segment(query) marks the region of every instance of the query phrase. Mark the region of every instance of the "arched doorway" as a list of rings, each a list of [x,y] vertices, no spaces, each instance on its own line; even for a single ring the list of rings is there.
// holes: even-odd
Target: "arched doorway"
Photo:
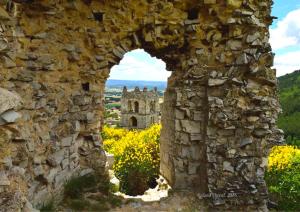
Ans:
[[[133,127],[137,127],[138,125],[137,119],[135,117],[131,117],[130,120],[130,126]]]

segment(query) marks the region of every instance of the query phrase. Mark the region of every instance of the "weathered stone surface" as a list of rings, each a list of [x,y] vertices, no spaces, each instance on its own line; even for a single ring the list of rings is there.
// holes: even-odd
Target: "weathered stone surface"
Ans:
[[[62,169],[64,169],[68,167],[70,163],[68,158],[67,158],[63,160],[61,165],[62,167]]]
[[[10,184],[10,182],[5,173],[1,171],[0,174],[0,186],[9,186]]]
[[[114,155],[109,153],[105,152],[106,156],[109,169],[112,169],[115,159],[114,160]]]
[[[92,173],[95,171],[92,169],[85,169],[81,171],[79,175],[82,176],[84,176]]]
[[[62,168],[59,167],[51,169],[47,176],[44,178],[46,178],[48,183],[52,183],[53,182],[55,177],[61,170],[61,169]]]
[[[240,142],[240,147],[244,147],[245,146],[253,143],[253,142],[252,138],[248,137],[249,138],[242,138]]]
[[[181,123],[183,130],[184,131],[190,133],[200,133],[201,131],[200,122],[193,121],[187,120],[182,120]]]
[[[224,161],[223,164],[223,170],[226,171],[234,173],[234,168],[231,164],[230,162],[226,161]]]
[[[21,114],[11,110],[7,111],[1,114],[1,116],[0,116],[2,120],[6,123],[13,123],[17,121],[21,116]]]
[[[10,18],[10,17],[7,11],[1,7],[0,8],[0,19],[9,20]]]
[[[64,158],[65,153],[64,149],[62,149],[58,151],[48,157],[48,161],[51,166],[58,166]]]
[[[21,98],[16,94],[2,88],[0,88],[0,114],[1,114],[6,111],[12,109],[14,109],[21,105]]]
[[[29,201],[27,200],[23,208],[22,207],[22,212],[39,212],[39,210],[35,209]]]
[[[233,206],[228,198],[215,198],[213,210],[236,210],[263,211],[267,197],[265,193],[266,188],[263,177],[268,148],[277,143],[282,142],[282,132],[276,128],[277,115],[280,111],[277,96],[275,71],[271,69],[274,57],[268,43],[271,0],[255,1],[229,0],[224,1],[208,0],[194,2],[190,0],[164,2],[157,0],[126,1],[125,5],[118,1],[54,1],[44,0],[17,4],[17,10],[9,11],[5,3],[0,1],[0,38],[1,68],[0,85],[0,116],[7,111],[12,111],[22,114],[22,119],[16,119],[8,127],[6,120],[0,119],[0,142],[5,144],[5,148],[0,147],[4,156],[12,159],[4,167],[8,174],[21,174],[22,170],[12,169],[16,165],[25,170],[26,182],[22,177],[18,183],[26,193],[19,195],[18,190],[13,191],[21,198],[26,197],[35,205],[42,204],[49,194],[61,192],[64,183],[75,172],[84,174],[90,171],[105,172],[106,157],[102,149],[99,136],[103,121],[103,96],[105,84],[112,66],[118,64],[125,53],[134,49],[145,48],[151,55],[166,61],[167,69],[173,73],[169,79],[162,107],[161,160],[161,172],[175,189],[180,188],[196,191],[200,193],[244,193],[236,198]],[[36,181],[34,171],[48,182],[47,189],[43,183]],[[96,19],[93,15],[93,11],[100,11],[106,14]],[[20,211],[19,207],[6,211]],[[33,158],[40,155],[44,158],[39,160]]]
[[[64,147],[70,147],[72,143],[73,139],[73,136],[71,136],[69,137],[63,138],[61,141],[61,145]]]
[[[39,176],[44,174],[44,170],[42,166],[40,165],[39,165],[34,168],[34,172],[35,176]]]
[[[211,86],[218,86],[223,85],[226,81],[226,79],[209,79],[209,81],[208,85]]]

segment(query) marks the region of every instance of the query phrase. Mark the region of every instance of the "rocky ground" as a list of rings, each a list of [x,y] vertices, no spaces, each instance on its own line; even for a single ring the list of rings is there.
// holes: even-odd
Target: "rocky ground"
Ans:
[[[118,191],[119,183],[118,179],[114,175],[112,169],[109,172],[109,182],[95,178],[91,175],[86,177],[78,178],[74,180],[65,187],[65,198],[58,207],[52,204],[44,207],[41,211],[98,211],[129,212],[153,212],[173,212],[207,211],[205,204],[196,195],[191,192],[183,191],[173,191],[164,178],[160,176],[157,180],[157,187],[148,189],[143,195],[135,196],[130,196]]]
[[[137,200],[124,204],[117,208],[113,209],[109,210],[111,211],[118,212],[158,212],[180,212],[207,211],[207,208],[204,203],[199,200],[196,196],[191,193],[187,192],[174,192],[167,197],[159,201],[149,202],[148,202]]]
[[[207,211],[207,208],[203,202],[197,198],[194,194],[187,192],[174,192],[167,197],[162,199],[158,201],[153,201],[149,202],[134,198],[130,199],[121,199],[118,203],[119,206],[115,207],[108,201],[95,200],[95,195],[101,198],[101,194],[89,194],[88,201],[94,205],[98,204],[98,206],[93,209],[84,209],[80,210],[72,209],[65,205],[60,207],[55,211],[69,211],[67,212],[76,211],[100,211],[123,212],[196,212]],[[118,198],[117,196],[113,198]]]

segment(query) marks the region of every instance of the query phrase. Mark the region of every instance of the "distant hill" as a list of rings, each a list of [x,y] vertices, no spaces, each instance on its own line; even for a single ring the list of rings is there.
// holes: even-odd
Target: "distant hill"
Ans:
[[[165,90],[167,86],[167,82],[159,81],[140,81],[122,80],[117,80],[109,79],[111,80],[107,80],[106,85],[107,88],[116,88],[121,89],[125,86],[129,89],[134,89],[137,85],[140,89],[144,89],[142,88],[146,87],[149,89],[153,89],[155,87],[157,87],[158,90]]]
[[[300,144],[300,69],[290,74],[285,75],[278,78],[279,84],[280,97],[280,101],[283,111],[279,118],[278,123],[279,127],[284,130],[286,139],[288,143],[295,144],[299,146]]]
[[[291,87],[297,86],[295,87],[300,87],[300,70],[298,70],[294,72],[289,74],[283,75],[285,76],[278,77],[279,82],[279,86],[281,90],[286,89],[293,88]]]

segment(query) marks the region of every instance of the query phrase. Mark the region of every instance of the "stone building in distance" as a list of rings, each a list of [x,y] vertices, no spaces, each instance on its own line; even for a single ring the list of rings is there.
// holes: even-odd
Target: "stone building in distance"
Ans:
[[[132,128],[143,129],[148,127],[155,123],[159,122],[160,109],[159,102],[159,95],[156,88],[150,91],[148,91],[146,87],[141,91],[137,86],[133,91],[128,91],[126,87],[124,87],[123,90],[121,102],[121,126],[127,128],[131,129]]]

